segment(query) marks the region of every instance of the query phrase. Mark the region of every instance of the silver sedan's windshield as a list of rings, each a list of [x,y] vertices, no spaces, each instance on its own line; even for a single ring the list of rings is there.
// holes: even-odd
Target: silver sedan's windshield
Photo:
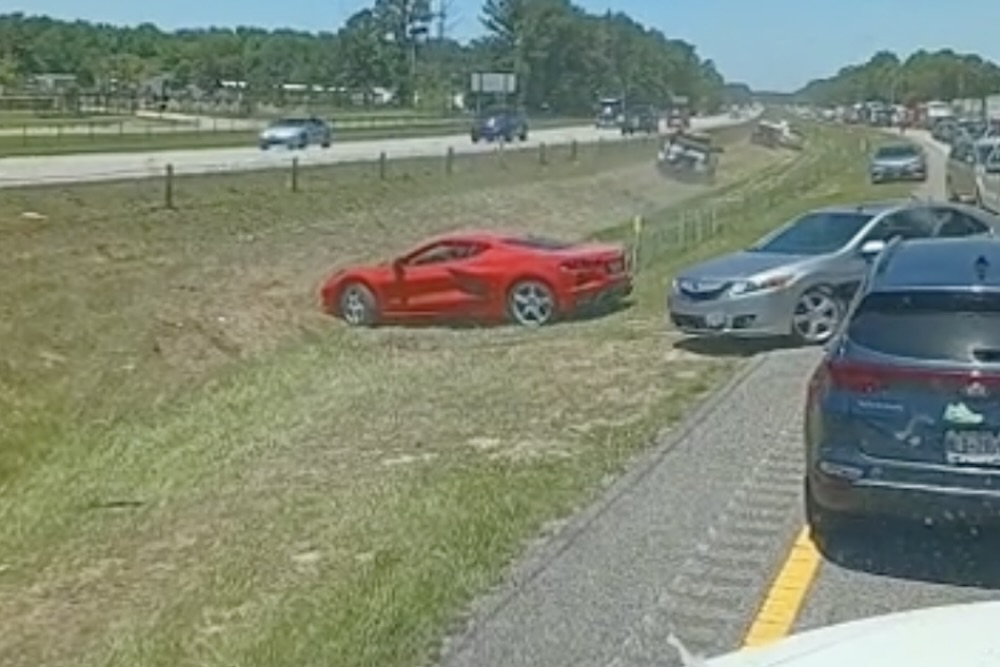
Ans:
[[[871,219],[871,214],[856,212],[813,212],[799,218],[774,234],[763,239],[749,249],[750,251],[794,255],[817,255],[830,253],[839,250],[852,240]]]

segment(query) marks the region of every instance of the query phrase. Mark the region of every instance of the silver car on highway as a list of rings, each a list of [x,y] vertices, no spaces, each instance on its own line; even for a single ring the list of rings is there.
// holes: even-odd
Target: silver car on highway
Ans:
[[[869,167],[871,183],[882,183],[907,180],[926,181],[928,172],[926,154],[922,148],[914,144],[909,143],[887,144],[877,148],[870,160]]]
[[[839,206],[813,210],[791,220],[747,249],[712,259],[681,271],[670,287],[667,306],[673,326],[690,335],[726,335],[734,337],[792,337],[800,344],[821,344],[834,335],[850,300],[867,273],[870,261],[893,238],[920,238],[990,234],[1000,227],[1000,218],[965,204],[913,199]]]
[[[276,120],[261,132],[258,138],[259,147],[264,151],[274,146],[283,146],[290,149],[303,149],[312,144],[319,145],[324,148],[328,148],[331,144],[333,137],[332,127],[324,120],[313,117],[307,118],[287,118]]]

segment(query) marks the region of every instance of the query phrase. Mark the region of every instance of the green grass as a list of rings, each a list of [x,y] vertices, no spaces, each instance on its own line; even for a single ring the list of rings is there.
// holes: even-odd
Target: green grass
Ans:
[[[138,152],[208,148],[257,147],[258,131],[192,131],[179,124],[176,130],[164,132],[102,132],[95,126],[93,133],[53,135],[24,134],[20,135],[0,135],[0,157],[111,152]],[[344,128],[337,131],[335,143],[393,138],[410,138],[467,133],[468,121],[457,120],[453,123],[367,128]],[[534,129],[554,128],[574,124],[570,120],[555,120],[534,123]]]
[[[83,114],[64,114],[60,113],[46,114],[38,114],[27,112],[20,112],[0,111],[0,129],[12,129],[77,125],[92,125],[97,126],[112,125],[135,120],[135,118],[127,115]]]
[[[651,157],[649,144],[608,145],[570,161],[564,148],[542,165],[535,153],[464,157],[449,178],[439,162],[398,163],[382,183],[369,165],[305,170],[300,194],[284,194],[280,174],[179,179],[177,211],[160,210],[157,183],[11,191],[0,204],[6,253],[0,265],[0,302],[15,305],[4,335],[0,397],[8,418],[0,425],[6,472],[0,486],[0,650],[12,665],[289,665],[414,665],[427,656],[465,603],[500,578],[504,566],[543,525],[587,501],[634,453],[733,370],[734,361],[679,354],[663,331],[662,290],[679,265],[738,246],[798,211],[825,201],[887,195],[868,186],[856,135],[819,128],[811,151],[756,173],[756,149],[736,146],[724,157],[747,171],[720,171],[720,192],[647,217],[636,308],[609,317],[531,332],[509,328],[346,330],[315,314],[314,287],[330,263],[390,254],[416,237],[457,223],[506,225],[536,231],[575,228],[582,237],[602,227],[594,199],[633,201]],[[605,223],[603,236],[627,239],[627,227]]]

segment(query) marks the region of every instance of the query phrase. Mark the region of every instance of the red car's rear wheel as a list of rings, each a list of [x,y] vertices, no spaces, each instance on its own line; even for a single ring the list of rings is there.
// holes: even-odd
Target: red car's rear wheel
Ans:
[[[369,288],[360,282],[348,283],[341,291],[338,302],[340,316],[346,323],[352,326],[371,326],[378,320],[378,305],[375,296]]]
[[[533,279],[525,279],[517,282],[509,289],[507,302],[508,306],[508,313],[512,321],[523,326],[534,327],[542,326],[554,320],[557,314],[555,297],[550,287],[541,281]]]

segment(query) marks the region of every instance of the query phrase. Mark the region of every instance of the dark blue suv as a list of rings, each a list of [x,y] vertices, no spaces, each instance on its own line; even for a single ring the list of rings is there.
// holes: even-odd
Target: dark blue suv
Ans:
[[[526,141],[528,137],[528,125],[525,116],[521,113],[513,109],[493,109],[480,114],[474,121],[470,132],[471,140],[475,143],[484,140],[490,142],[500,140],[509,143],[515,140]]]
[[[931,522],[996,523],[1000,516],[1000,240],[992,236],[969,236],[962,238],[892,241],[877,258],[854,298],[847,317],[809,383],[805,420],[806,462],[805,492],[807,520],[819,544],[849,519],[867,516],[893,517]]]

